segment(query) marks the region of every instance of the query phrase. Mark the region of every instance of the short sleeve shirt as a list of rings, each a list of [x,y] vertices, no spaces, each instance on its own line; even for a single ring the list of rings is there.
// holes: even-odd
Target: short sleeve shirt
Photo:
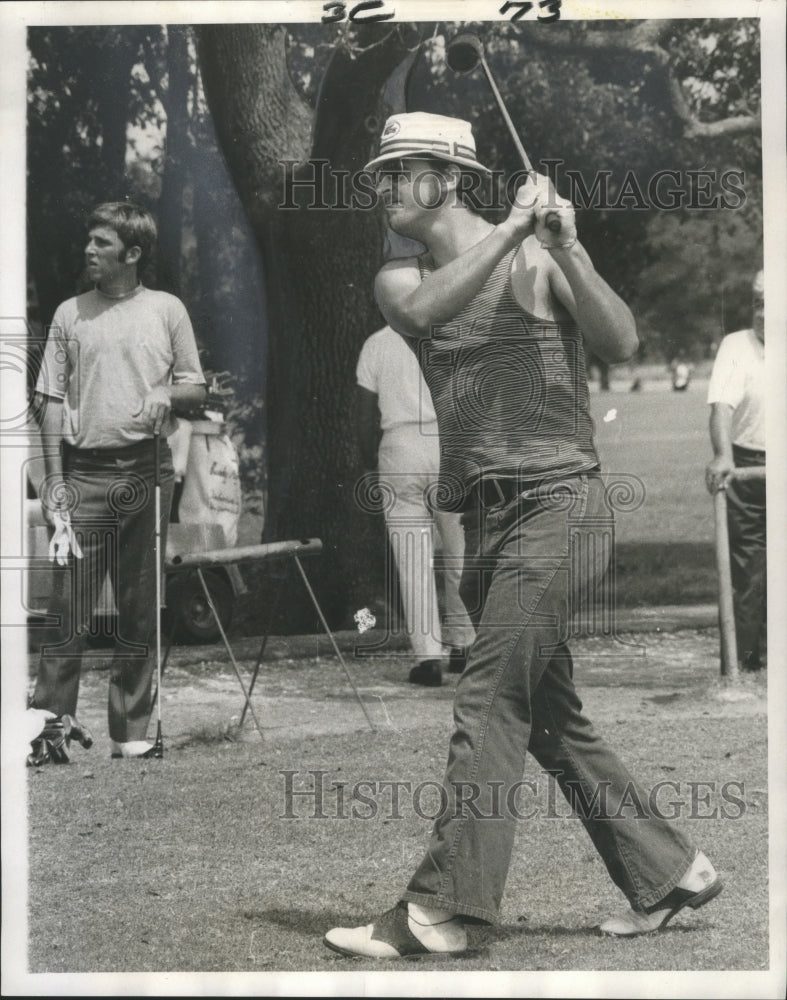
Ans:
[[[194,333],[185,307],[175,296],[140,286],[123,298],[113,298],[95,289],[59,305],[50,328],[36,391],[63,401],[63,438],[78,448],[118,448],[152,436],[153,428],[138,415],[145,397],[155,387],[186,383],[204,384]],[[166,435],[175,429],[173,420],[161,430]]]
[[[357,384],[378,396],[378,404],[381,415],[381,429],[385,431],[400,425],[410,423],[423,425],[436,422],[436,417],[431,397],[415,353],[401,335],[388,326],[383,328],[367,338],[361,350],[356,369]]]
[[[732,425],[732,443],[753,450],[765,450],[765,392],[766,386],[764,346],[752,330],[743,330],[727,335],[721,342],[714,363],[708,390],[707,403],[712,404],[718,402],[727,404],[733,408]]]

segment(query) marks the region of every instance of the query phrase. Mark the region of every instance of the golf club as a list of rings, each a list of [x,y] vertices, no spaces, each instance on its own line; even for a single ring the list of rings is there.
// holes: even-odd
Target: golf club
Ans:
[[[157,710],[157,729],[155,742],[149,754],[153,758],[163,758],[164,750],[162,733],[161,712],[162,661],[161,648],[161,494],[160,471],[160,430],[154,432],[154,482],[155,504],[155,556],[156,602],[155,612],[156,622],[156,650],[157,684],[156,700]]]
[[[531,175],[536,173],[522,143],[485,58],[483,44],[477,36],[471,33],[461,33],[453,38],[446,47],[446,62],[453,71],[460,73],[469,73],[480,63],[483,69],[509,131],[525,168]],[[557,213],[547,213],[545,224],[552,233],[560,233],[561,223]]]

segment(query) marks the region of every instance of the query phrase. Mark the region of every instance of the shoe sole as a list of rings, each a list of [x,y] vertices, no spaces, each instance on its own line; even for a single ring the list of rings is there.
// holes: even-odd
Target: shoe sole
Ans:
[[[425,957],[425,953],[399,954],[388,956],[378,956],[366,955],[343,948],[329,941],[326,935],[323,939],[323,944],[332,951],[346,957],[357,958],[370,958],[376,961],[389,961],[407,957],[417,958],[418,957]]]
[[[659,925],[649,930],[636,930],[629,933],[616,933],[612,931],[601,931],[602,936],[621,938],[630,938],[656,934],[662,932],[673,918],[685,907],[689,907],[695,910],[704,905],[720,894],[724,886],[722,880],[717,878],[710,886],[689,898],[684,900],[671,909]]]
[[[673,908],[668,914],[656,930],[659,931],[663,930],[672,919],[683,909],[687,906],[694,910],[699,908],[709,902],[721,893],[724,887],[721,879],[717,878],[712,884],[689,899],[682,902]]]
[[[364,958],[382,962],[391,961],[395,961],[399,959],[417,960],[428,959],[434,957],[440,957],[461,956],[466,954],[467,948],[460,951],[433,952],[431,951],[408,952],[400,953],[390,956],[376,956],[364,955],[360,953],[343,948],[329,941],[326,935],[323,939],[323,944],[329,949],[345,957],[356,958]]]
[[[346,957],[362,958],[368,956],[363,956],[358,953],[343,948],[331,942],[325,936],[322,943],[331,950]]]

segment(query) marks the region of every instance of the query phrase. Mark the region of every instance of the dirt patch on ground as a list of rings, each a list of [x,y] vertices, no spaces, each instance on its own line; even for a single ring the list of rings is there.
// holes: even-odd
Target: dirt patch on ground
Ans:
[[[264,740],[278,742],[322,734],[345,733],[372,728],[399,731],[418,729],[443,717],[448,728],[458,675],[445,674],[442,688],[425,688],[408,684],[407,675],[413,660],[408,653],[396,649],[374,655],[358,655],[348,641],[343,642],[344,666],[324,638],[301,637],[276,641],[261,666],[251,700]],[[718,662],[718,634],[715,629],[688,629],[675,632],[625,633],[617,639],[585,638],[572,643],[576,681],[589,716],[608,715],[612,703],[620,717],[657,719],[666,712],[671,716],[747,716],[766,713],[766,674],[746,675],[734,687],[722,682]],[[245,702],[243,690],[224,647],[173,647],[165,671],[161,698],[164,735],[173,747],[206,738],[259,739],[249,712],[241,731],[237,727]],[[107,656],[99,651],[82,677],[79,717],[94,730],[99,746],[106,743]],[[259,646],[258,640],[238,640],[232,646],[242,681],[248,689]],[[35,657],[31,656],[31,675],[35,670]]]
[[[422,857],[431,823],[405,794],[395,814],[388,790],[405,782],[408,788],[433,785],[443,775],[456,675],[438,689],[415,688],[406,682],[411,657],[395,650],[367,658],[345,651],[347,668],[375,728],[371,728],[337,657],[309,639],[276,646],[263,665],[253,699],[263,737],[248,719],[241,732],[236,725],[244,700],[231,664],[222,648],[176,650],[166,670],[163,701],[164,760],[111,761],[106,732],[107,669],[85,671],[79,714],[95,731],[96,745],[88,752],[74,746],[71,766],[27,769],[29,859],[29,958],[31,971],[122,973],[125,989],[134,973],[202,971],[264,974],[268,970],[334,972],[380,971],[372,960],[343,960],[320,944],[326,928],[371,919],[390,906]],[[499,926],[472,930],[471,950],[461,958],[430,957],[429,971],[626,970],[762,970],[768,968],[768,815],[765,676],[746,677],[734,689],[720,683],[716,631],[696,629],[670,633],[627,633],[622,640],[583,639],[574,643],[575,676],[587,712],[646,789],[661,788],[657,803],[708,853],[725,881],[725,891],[710,908],[680,914],[665,934],[630,942],[600,938],[592,929],[600,918],[621,908],[623,901],[582,828],[531,759],[524,770],[536,787],[533,818],[519,824]],[[238,644],[238,668],[247,680],[258,643]],[[354,814],[353,788],[377,789],[361,815]],[[282,987],[254,978],[252,995],[275,995]],[[319,808],[315,797],[316,775],[324,776]]]

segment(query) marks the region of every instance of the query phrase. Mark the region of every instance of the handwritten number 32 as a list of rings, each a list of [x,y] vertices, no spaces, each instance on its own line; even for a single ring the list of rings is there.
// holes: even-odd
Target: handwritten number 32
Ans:
[[[364,0],[353,5],[349,12],[349,21],[354,22],[378,22],[387,20],[396,16],[394,11],[375,14],[367,14],[363,16],[366,11],[380,10],[384,5],[384,0]],[[323,4],[323,10],[326,12],[321,19],[324,24],[343,21],[347,16],[347,4],[343,2],[329,2]]]

